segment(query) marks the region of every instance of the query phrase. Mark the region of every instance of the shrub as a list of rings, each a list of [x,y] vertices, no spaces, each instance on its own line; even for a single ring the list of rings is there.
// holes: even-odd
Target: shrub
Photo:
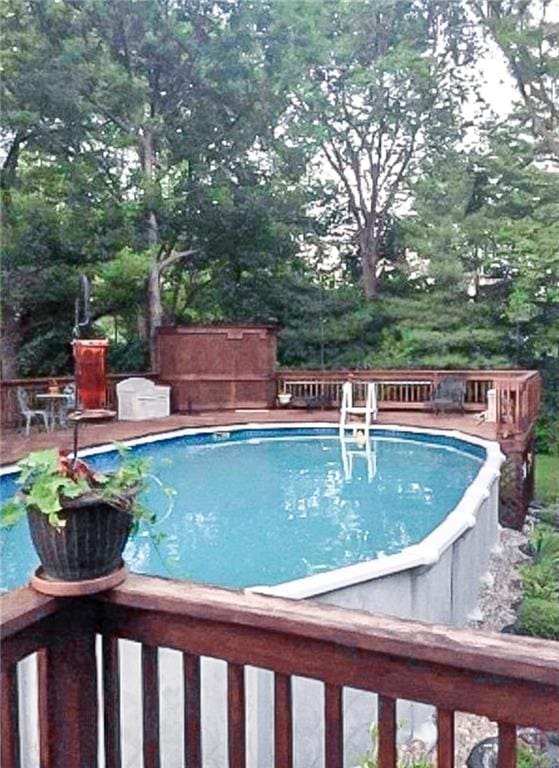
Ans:
[[[523,634],[554,640],[559,640],[559,599],[548,599],[524,597],[521,603],[518,614],[518,622],[520,630]]]
[[[559,588],[557,570],[553,564],[547,561],[543,561],[532,565],[525,566],[520,569],[520,573],[523,585],[523,596],[528,599],[536,599],[553,600],[559,596]]]
[[[530,543],[535,564],[547,564],[559,572],[559,535],[550,527],[541,523],[530,537]]]
[[[523,744],[519,744],[517,751],[517,768],[551,768],[551,761],[549,757],[540,750],[535,749]]]

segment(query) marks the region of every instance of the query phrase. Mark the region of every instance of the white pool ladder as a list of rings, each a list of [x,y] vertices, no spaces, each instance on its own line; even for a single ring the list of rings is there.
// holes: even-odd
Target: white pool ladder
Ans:
[[[355,438],[358,431],[363,431],[365,437],[368,443],[371,425],[377,416],[377,407],[376,384],[373,382],[366,382],[366,397],[364,406],[353,406],[353,383],[347,380],[342,387],[342,400],[340,413],[339,432],[340,438],[345,438],[347,430],[351,430]],[[360,416],[364,419],[356,421],[352,420],[352,416]]]
[[[353,479],[354,463],[354,459],[365,459],[367,467],[367,475],[368,483],[372,481],[376,475],[377,471],[377,462],[376,451],[372,441],[367,439],[361,444],[352,437],[343,436],[340,440],[341,454],[345,480],[349,481]]]

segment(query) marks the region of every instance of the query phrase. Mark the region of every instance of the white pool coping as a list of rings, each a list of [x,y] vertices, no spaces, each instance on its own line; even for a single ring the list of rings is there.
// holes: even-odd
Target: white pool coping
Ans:
[[[445,430],[383,424],[371,427],[372,436],[382,436],[382,432],[428,435],[436,438],[448,437],[481,447],[486,451],[486,456],[475,478],[466,490],[458,504],[432,532],[420,542],[405,548],[398,553],[343,567],[327,572],[304,577],[276,585],[261,585],[249,587],[244,591],[298,599],[316,596],[406,570],[435,564],[454,542],[466,531],[475,525],[477,514],[482,504],[489,496],[491,486],[498,477],[505,458],[497,442],[485,440],[456,430]],[[258,431],[313,429],[335,429],[336,425],[331,422],[283,422],[263,423],[254,422],[235,425],[185,428],[122,441],[122,445],[131,447],[202,434],[224,434],[241,431],[254,430]],[[109,443],[81,450],[78,455],[85,457],[114,451],[114,443]],[[0,477],[18,471],[18,464],[0,468]]]

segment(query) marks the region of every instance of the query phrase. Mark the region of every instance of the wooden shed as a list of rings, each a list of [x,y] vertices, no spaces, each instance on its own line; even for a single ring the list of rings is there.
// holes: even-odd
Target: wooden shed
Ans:
[[[158,381],[172,387],[172,411],[189,412],[243,408],[268,408],[274,405],[276,394],[276,366],[277,330],[275,326],[237,325],[222,325],[171,326],[158,328]]]

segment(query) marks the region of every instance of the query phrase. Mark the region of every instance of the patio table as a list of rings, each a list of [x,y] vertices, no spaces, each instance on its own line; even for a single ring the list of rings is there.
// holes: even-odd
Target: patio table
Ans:
[[[63,403],[68,401],[71,396],[62,392],[60,393],[41,393],[36,395],[36,399],[44,401],[47,407],[49,426],[49,431],[52,431],[55,427],[57,415],[60,418],[60,410]]]

